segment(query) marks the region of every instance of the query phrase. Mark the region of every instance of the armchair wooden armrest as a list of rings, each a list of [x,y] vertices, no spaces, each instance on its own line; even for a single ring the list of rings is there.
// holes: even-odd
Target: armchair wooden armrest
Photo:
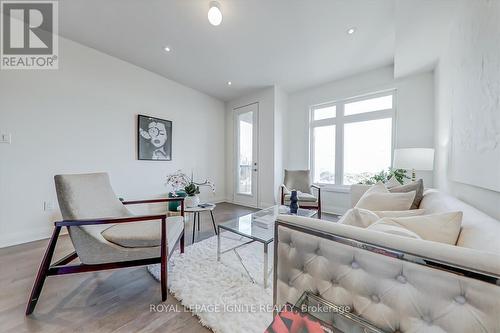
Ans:
[[[184,202],[185,197],[175,197],[173,198],[164,198],[152,199],[140,200],[126,201],[122,201],[123,206],[124,205],[141,204],[152,203],[173,202],[180,201],[181,203],[181,216],[184,216],[184,207],[185,209]]]
[[[283,184],[281,184],[280,187],[280,201],[281,205],[284,205],[285,189],[288,190],[288,188]]]
[[[144,221],[159,220],[166,220],[166,214],[158,214],[156,215],[152,215],[132,216],[124,217],[104,218],[90,219],[72,220],[68,220],[58,221],[53,224],[57,227],[61,227],[65,226],[67,227],[76,226],[91,225],[112,224],[123,223]]]

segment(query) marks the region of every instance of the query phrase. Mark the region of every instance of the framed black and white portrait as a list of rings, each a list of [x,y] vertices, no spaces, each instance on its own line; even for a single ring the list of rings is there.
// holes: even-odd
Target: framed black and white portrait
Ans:
[[[138,160],[146,160],[169,161],[172,159],[172,121],[157,118],[143,115],[138,115]]]

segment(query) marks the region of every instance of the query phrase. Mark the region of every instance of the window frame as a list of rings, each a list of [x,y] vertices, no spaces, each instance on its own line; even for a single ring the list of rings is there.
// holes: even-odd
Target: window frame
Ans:
[[[390,167],[392,168],[394,149],[397,133],[396,121],[397,119],[397,89],[393,88],[387,90],[379,91],[319,104],[312,105],[309,109],[309,167],[312,173],[312,177],[314,184],[322,186],[326,188],[335,189],[342,191],[348,191],[350,185],[343,184],[344,172],[344,124],[351,123],[382,119],[392,118],[391,155]],[[314,164],[315,160],[314,151],[314,127],[335,125],[335,183],[328,183],[314,182],[315,177],[314,170]],[[389,96],[392,95],[392,109],[387,109],[368,112],[350,115],[344,115],[345,104],[366,100],[379,97]],[[336,106],[336,117],[318,120],[314,120],[314,110],[331,106]]]

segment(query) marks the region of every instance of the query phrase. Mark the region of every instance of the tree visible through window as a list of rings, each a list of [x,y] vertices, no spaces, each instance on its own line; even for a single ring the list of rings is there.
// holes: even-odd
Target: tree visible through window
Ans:
[[[347,185],[354,184],[391,166],[394,110],[393,103],[394,91],[357,98],[339,101],[311,108],[311,167],[313,174],[314,183]]]

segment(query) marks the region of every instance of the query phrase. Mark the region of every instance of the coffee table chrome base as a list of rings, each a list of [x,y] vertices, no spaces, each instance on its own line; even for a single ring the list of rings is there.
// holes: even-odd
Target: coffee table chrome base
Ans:
[[[245,264],[241,256],[237,250],[242,247],[246,246],[257,241],[252,239],[236,246],[222,251],[221,248],[221,231],[218,227],[217,238],[217,261],[221,262],[221,255],[228,252],[233,251],[236,255],[241,264],[252,283],[256,283],[255,278],[251,274]],[[269,266],[268,260],[269,260],[268,248],[270,243],[263,243],[264,247],[264,253],[263,282],[264,288],[268,288],[268,283],[269,277],[273,271],[272,267],[269,271],[268,265]],[[242,236],[243,239],[247,237]]]

